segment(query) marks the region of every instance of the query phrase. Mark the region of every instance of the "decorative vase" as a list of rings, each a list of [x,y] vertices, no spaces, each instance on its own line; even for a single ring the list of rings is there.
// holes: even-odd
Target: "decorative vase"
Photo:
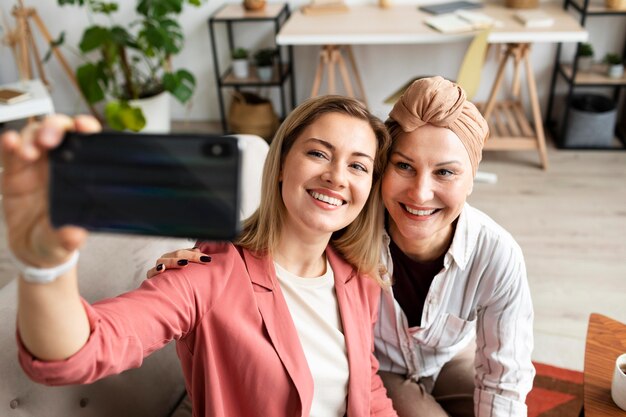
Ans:
[[[266,0],[243,0],[243,5],[246,10],[253,11],[263,10],[266,4]]]
[[[577,60],[577,65],[578,71],[586,73],[590,72],[593,64],[593,57],[591,56],[579,56]]]
[[[232,68],[233,74],[236,78],[243,79],[249,77],[249,64],[247,59],[235,59],[232,64]]]
[[[261,67],[257,67],[257,75],[260,80],[266,82],[271,80],[273,76],[273,67],[271,66],[259,66]]]
[[[140,108],[146,120],[146,125],[141,131],[141,133],[170,133],[170,122],[169,93],[163,92],[155,96],[147,98],[134,100],[130,100],[129,103],[131,106]]]
[[[613,78],[622,78],[624,74],[624,65],[622,64],[618,64],[614,65],[608,65],[607,69],[607,73],[608,77]]]

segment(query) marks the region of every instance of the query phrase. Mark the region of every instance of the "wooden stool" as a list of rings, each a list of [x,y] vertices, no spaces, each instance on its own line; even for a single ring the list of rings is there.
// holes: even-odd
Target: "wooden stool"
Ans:
[[[347,96],[358,98],[367,106],[367,100],[363,86],[350,45],[324,45],[321,49],[318,63],[311,92],[311,97],[316,97],[319,93],[321,84],[324,73],[326,73],[327,83],[327,94],[336,94],[335,71],[335,65],[339,70]],[[357,88],[359,89],[360,97],[355,96],[351,78],[344,58],[341,52],[345,53],[350,64]]]

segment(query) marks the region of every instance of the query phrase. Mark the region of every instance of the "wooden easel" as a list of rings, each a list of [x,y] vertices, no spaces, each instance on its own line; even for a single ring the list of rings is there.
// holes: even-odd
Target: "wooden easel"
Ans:
[[[18,4],[14,6],[11,12],[16,21],[16,28],[11,29],[6,22],[7,35],[5,41],[13,51],[19,74],[21,80],[26,80],[33,79],[34,73],[34,68],[36,68],[38,77],[49,89],[50,84],[45,73],[40,53],[31,29],[30,20],[32,19],[59,62],[70,80],[80,93],[93,115],[99,118],[98,113],[92,105],[84,98],[72,69],[63,55],[57,46],[52,45],[53,40],[49,32],[37,12],[34,8],[25,6],[23,0],[18,0]]]

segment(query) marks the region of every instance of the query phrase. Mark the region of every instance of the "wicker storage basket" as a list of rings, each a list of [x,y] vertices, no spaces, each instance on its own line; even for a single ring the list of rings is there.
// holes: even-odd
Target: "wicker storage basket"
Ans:
[[[618,10],[626,10],[626,0],[605,0],[605,6],[607,9]]]
[[[539,4],[539,0],[506,0],[505,4],[507,8],[520,9],[528,9],[537,8]],[[626,0],[622,0],[622,1],[626,1]],[[610,0],[605,0],[608,1]]]

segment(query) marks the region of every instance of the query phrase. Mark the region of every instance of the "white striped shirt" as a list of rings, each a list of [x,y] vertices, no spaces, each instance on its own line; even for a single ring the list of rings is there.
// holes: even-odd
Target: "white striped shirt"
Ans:
[[[432,390],[432,385],[443,365],[453,357],[475,337],[477,345],[475,364],[476,373],[474,399],[476,417],[508,417],[527,416],[525,399],[532,386],[535,371],[531,361],[533,342],[533,309],[522,251],[511,235],[485,214],[466,204],[458,220],[453,241],[444,258],[444,269],[435,276],[426,298],[420,327],[409,328],[407,320],[391,290],[382,292],[379,319],[375,327],[376,355],[380,362],[380,370],[402,374],[416,381],[422,378],[427,390]],[[386,279],[391,279],[393,268],[389,247],[390,237],[384,234],[386,249],[382,255],[382,260],[387,269]]]

